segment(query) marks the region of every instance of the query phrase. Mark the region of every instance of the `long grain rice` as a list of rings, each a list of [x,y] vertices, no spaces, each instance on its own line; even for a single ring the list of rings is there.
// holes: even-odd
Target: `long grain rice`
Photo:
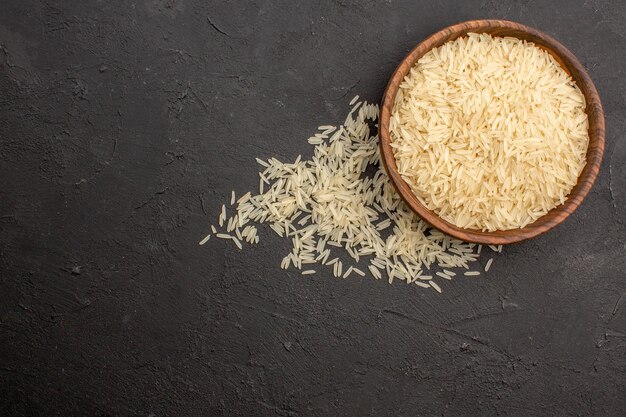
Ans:
[[[549,54],[532,43],[513,38],[471,33],[430,51],[420,58],[401,83],[393,108],[390,123],[392,147],[399,172],[420,201],[444,219],[460,227],[492,231],[520,228],[530,224],[556,206],[564,203],[585,165],[588,142],[588,120],[585,110],[585,98],[573,80]]]
[[[487,262],[484,269],[485,272],[488,272],[492,264],[493,260],[493,258],[490,258]]]
[[[372,129],[378,118],[378,105],[356,101],[343,126],[320,126],[321,133],[314,137],[322,139],[333,131],[332,137],[315,145],[313,158],[307,161],[298,156],[293,163],[284,163],[273,157],[266,161],[256,159],[261,167],[258,194],[247,192],[236,201],[234,216],[226,220],[226,209],[223,205],[218,221],[221,228],[227,220],[227,228],[237,236],[218,232],[212,227],[213,234],[220,239],[230,239],[241,249],[241,241],[258,244],[259,238],[254,223],[267,223],[278,235],[292,240],[292,250],[281,260],[280,267],[284,269],[292,267],[302,270],[302,265],[317,263],[333,267],[333,276],[347,277],[353,273],[363,276],[365,272],[347,263],[344,274],[343,261],[336,257],[330,259],[332,249],[342,250],[357,263],[364,257],[369,258],[368,272],[376,279],[382,279],[381,271],[385,271],[389,282],[400,281],[440,292],[441,288],[424,271],[438,265],[442,268],[467,267],[477,259],[476,249],[480,250],[480,246],[466,244],[432,229],[410,210],[399,197],[379,163],[378,136]],[[451,279],[453,272],[446,270],[435,275],[440,278]],[[314,269],[305,269],[302,275],[314,274]],[[366,173],[367,167],[374,167],[371,173]],[[387,237],[380,235],[383,229]]]

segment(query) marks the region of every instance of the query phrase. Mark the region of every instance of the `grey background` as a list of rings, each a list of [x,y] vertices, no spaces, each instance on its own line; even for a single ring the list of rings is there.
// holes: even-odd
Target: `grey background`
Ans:
[[[9,416],[98,415],[299,416],[624,415],[626,411],[626,256],[624,220],[626,216],[626,116],[626,5],[621,1],[351,1],[305,2],[283,1],[221,2],[170,0],[103,1],[3,0],[0,11],[0,414]],[[261,228],[262,244],[239,253],[232,245],[213,240],[203,247],[197,246],[233,189],[239,194],[258,186],[254,157],[288,159],[312,154],[306,139],[318,125],[342,122],[353,94],[377,102],[395,65],[421,39],[444,26],[464,20],[487,17],[512,19],[546,31],[568,46],[587,67],[602,96],[607,122],[607,147],[600,176],[587,200],[573,216],[548,235],[508,248],[496,258],[489,276],[442,283],[444,294],[362,278],[334,279],[328,271],[309,278],[278,267],[290,244]]]

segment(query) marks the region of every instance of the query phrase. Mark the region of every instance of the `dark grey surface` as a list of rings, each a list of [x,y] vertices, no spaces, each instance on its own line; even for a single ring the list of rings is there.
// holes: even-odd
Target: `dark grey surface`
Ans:
[[[626,7],[622,1],[444,1],[328,2],[295,4],[291,1],[219,2],[163,0],[131,1],[4,1],[0,6],[0,414],[10,416],[134,415],[263,416],[566,415],[623,416],[626,411],[626,256],[624,220],[626,216],[626,81]],[[463,20],[488,17],[512,19],[545,31],[565,43],[587,67],[602,96],[607,118],[607,148],[600,176],[587,200],[573,216],[550,234],[509,248],[496,258],[489,277],[443,282],[444,294],[356,277],[339,281],[326,272],[309,278],[278,267],[290,244],[262,229],[262,244],[242,253],[215,239],[202,248],[197,245],[233,188],[240,194],[257,186],[255,156],[287,159],[312,152],[305,140],[318,125],[342,121],[354,93],[377,102],[395,65],[412,46],[439,28]]]

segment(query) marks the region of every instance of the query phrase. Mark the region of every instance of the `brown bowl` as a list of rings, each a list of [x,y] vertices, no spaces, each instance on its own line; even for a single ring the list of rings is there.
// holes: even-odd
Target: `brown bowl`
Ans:
[[[382,100],[380,119],[380,149],[384,166],[399,194],[411,209],[432,226],[454,237],[470,242],[495,245],[519,242],[542,234],[556,226],[571,214],[578,207],[589,192],[599,172],[605,144],[605,119],[599,95],[592,81],[583,66],[569,50],[552,37],[534,29],[515,22],[500,20],[476,20],[461,23],[448,27],[430,36],[420,43],[402,60],[389,81]],[[589,143],[586,156],[587,162],[576,184],[564,204],[557,206],[539,219],[523,228],[503,231],[485,232],[478,230],[460,228],[442,219],[438,215],[421,204],[398,172],[390,140],[389,125],[393,104],[401,82],[412,67],[426,52],[449,41],[465,35],[470,32],[489,34],[493,36],[509,36],[532,42],[552,55],[556,60],[575,81],[586,98],[586,111],[589,122]]]

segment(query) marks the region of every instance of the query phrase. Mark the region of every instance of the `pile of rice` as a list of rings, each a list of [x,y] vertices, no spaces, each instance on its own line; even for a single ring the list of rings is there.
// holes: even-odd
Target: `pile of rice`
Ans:
[[[283,258],[281,265],[283,269],[295,267],[307,275],[316,273],[315,264],[332,268],[333,276],[346,278],[352,274],[362,276],[369,274],[378,280],[385,276],[389,283],[397,280],[442,292],[434,277],[450,280],[459,273],[468,276],[480,275],[478,270],[469,270],[479,257],[481,246],[462,242],[429,227],[402,202],[379,163],[377,127],[378,105],[358,101],[358,96],[349,104],[354,105],[342,126],[321,126],[318,133],[307,140],[314,146],[314,155],[311,160],[303,160],[299,155],[294,163],[285,163],[271,157],[268,161],[257,159],[262,168],[258,193],[247,192],[237,199],[233,191],[230,201],[232,215],[224,204],[216,225],[211,226],[212,232],[199,242],[202,246],[212,235],[232,242],[241,250],[244,243],[254,244],[260,242],[256,224],[265,223],[278,235],[291,240],[293,250]],[[491,265],[491,258],[483,269],[488,270]],[[438,270],[429,272],[435,263]],[[335,255],[339,252],[344,254],[341,259]],[[502,247],[491,247],[497,252]]]
[[[531,223],[565,201],[575,184],[586,162],[585,156],[588,144],[588,123],[584,96],[571,78],[548,53],[531,43],[514,38],[491,37],[485,34],[469,34],[432,50],[420,58],[401,83],[392,112],[390,123],[390,136],[399,172],[421,202],[446,220],[460,227],[490,231],[520,228]]]

